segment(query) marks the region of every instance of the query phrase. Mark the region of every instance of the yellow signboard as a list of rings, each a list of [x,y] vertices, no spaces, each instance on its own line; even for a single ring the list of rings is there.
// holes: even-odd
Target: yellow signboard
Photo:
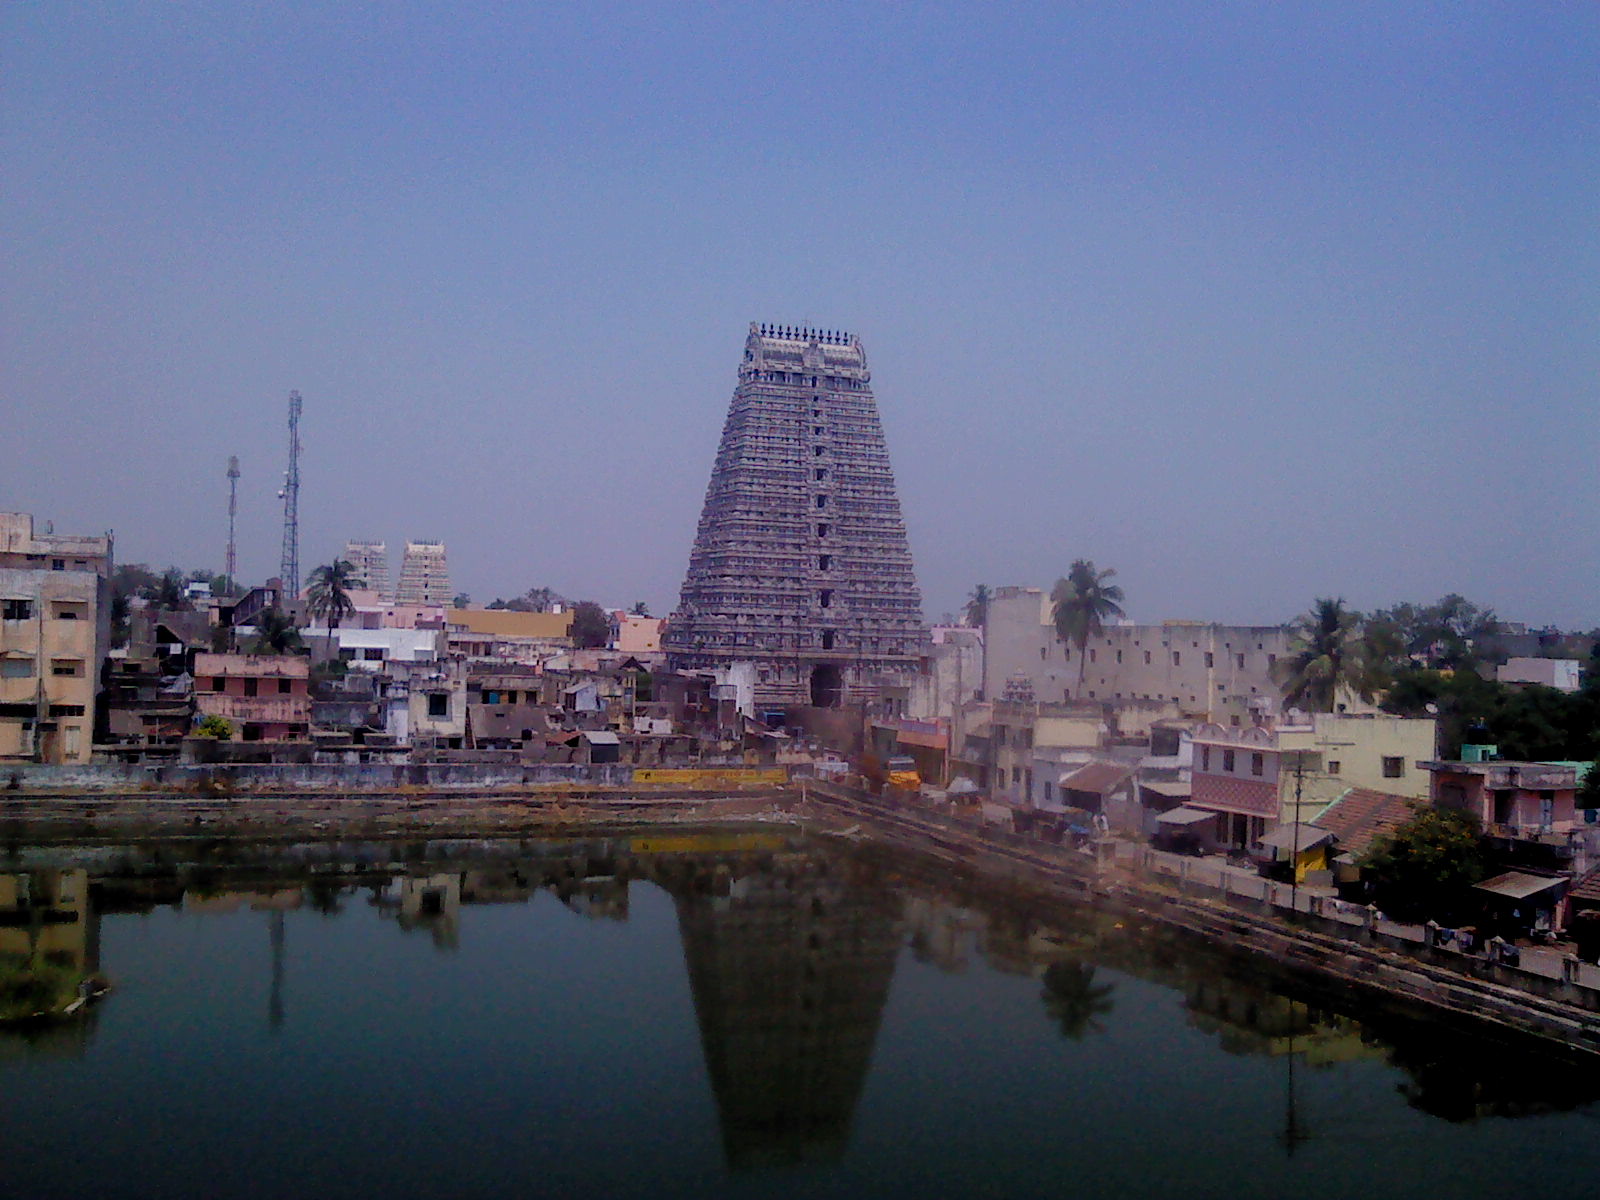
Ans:
[[[773,785],[786,783],[788,779],[787,767],[778,766],[759,768],[726,767],[722,768],[634,768],[632,782],[640,784],[663,784],[688,787],[721,787],[745,785]]]

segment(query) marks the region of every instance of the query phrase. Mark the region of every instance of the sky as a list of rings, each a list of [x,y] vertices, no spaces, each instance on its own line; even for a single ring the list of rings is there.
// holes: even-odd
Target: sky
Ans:
[[[13,3],[0,10],[0,509],[30,511],[64,533],[115,529],[118,560],[221,569],[226,538],[227,456],[240,456],[239,576],[256,581],[278,570],[288,391],[304,395],[300,559],[307,570],[359,538],[446,540],[455,584],[480,603],[535,587],[666,613],[676,600],[749,321],[845,328],[864,340],[929,618],[956,611],[974,584],[1049,586],[1076,557],[1117,569],[1132,618],[1276,622],[1333,593],[1362,609],[1456,592],[1529,624],[1600,627],[1600,339],[1600,8],[1579,4],[407,4]]]

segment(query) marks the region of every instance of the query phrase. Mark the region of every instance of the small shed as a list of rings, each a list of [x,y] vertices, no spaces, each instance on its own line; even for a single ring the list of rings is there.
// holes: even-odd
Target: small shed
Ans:
[[[617,733],[607,730],[600,731],[582,731],[581,736],[586,752],[586,761],[591,764],[604,764],[621,762],[621,740]]]
[[[1548,933],[1559,928],[1559,913],[1571,879],[1564,875],[1546,875],[1523,870],[1511,870],[1474,885],[1484,905],[1487,924],[1493,933],[1510,940],[1535,932]]]

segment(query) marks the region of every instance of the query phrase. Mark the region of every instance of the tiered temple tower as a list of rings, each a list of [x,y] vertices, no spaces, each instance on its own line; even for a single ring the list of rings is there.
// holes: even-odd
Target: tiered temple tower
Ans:
[[[408,541],[405,546],[395,601],[400,605],[443,606],[449,605],[453,597],[450,582],[445,543],[436,541]]]
[[[862,344],[847,333],[751,324],[677,611],[669,623],[665,647],[677,669],[707,669],[748,661],[757,667],[757,705],[813,704],[825,707],[875,699],[913,672],[927,637],[907,538]]]
[[[385,602],[393,599],[387,546],[383,541],[352,540],[347,543],[343,558],[352,565],[352,573],[359,587],[376,592]]]

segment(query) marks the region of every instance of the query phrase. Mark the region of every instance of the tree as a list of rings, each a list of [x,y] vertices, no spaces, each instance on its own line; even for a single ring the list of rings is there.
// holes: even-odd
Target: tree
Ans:
[[[1576,806],[1581,809],[1600,809],[1600,756],[1590,766],[1578,790],[1576,798]]]
[[[1058,580],[1052,590],[1053,620],[1058,637],[1076,648],[1079,662],[1078,683],[1073,698],[1081,698],[1086,668],[1086,645],[1089,638],[1102,634],[1105,620],[1124,616],[1121,603],[1125,596],[1119,585],[1107,582],[1116,574],[1114,569],[1098,570],[1092,560],[1078,559],[1073,562],[1066,577]]]
[[[207,715],[200,720],[195,728],[195,736],[222,741],[231,739],[233,732],[233,725],[225,718],[218,715]]]
[[[256,618],[256,634],[253,645],[253,652],[259,654],[286,654],[298,652],[303,646],[299,630],[290,617],[279,608],[275,606],[263,610]]]
[[[459,610],[468,608],[471,602],[471,598],[469,594],[463,592],[455,595],[452,602],[452,607]]]
[[[1098,1019],[1113,1012],[1113,984],[1095,984],[1095,967],[1078,961],[1057,961],[1046,968],[1042,978],[1044,986],[1041,996],[1046,1011],[1055,1022],[1064,1036],[1071,1040],[1081,1040],[1086,1034],[1102,1032],[1104,1027]]]
[[[980,676],[978,694],[980,698],[986,698],[987,678],[987,625],[992,593],[987,585],[980,582],[974,588],[967,600],[964,614],[967,624],[980,630]]]
[[[158,609],[172,611],[190,608],[185,593],[186,580],[183,573],[176,567],[168,567],[160,577],[150,598]]]
[[[1412,665],[1438,669],[1461,669],[1474,667],[1483,657],[1478,645],[1499,631],[1500,624],[1492,609],[1483,608],[1452,592],[1429,606],[1403,603],[1375,612],[1366,622],[1369,638],[1381,642],[1396,666]]]
[[[647,603],[641,600],[636,602],[630,611],[632,615],[647,618],[650,616],[649,609]]]
[[[986,584],[980,583],[974,587],[965,604],[964,613],[966,625],[977,628],[986,628],[989,606],[993,593]]]
[[[1376,903],[1390,916],[1406,921],[1437,920],[1446,925],[1457,924],[1473,912],[1471,888],[1486,875],[1487,860],[1478,823],[1466,813],[1413,803],[1413,817],[1389,833],[1376,838],[1361,864],[1373,879]]]
[[[1370,701],[1379,674],[1362,640],[1361,614],[1345,609],[1343,598],[1318,598],[1310,612],[1301,615],[1293,625],[1294,638],[1290,656],[1277,664],[1273,674],[1284,687],[1287,704],[1316,711],[1333,712],[1341,692],[1348,691]]]
[[[318,566],[311,573],[307,592],[308,610],[312,616],[324,619],[330,631],[336,631],[344,619],[355,611],[355,604],[348,591],[355,585],[355,567],[345,559],[335,559],[332,563]]]
[[[580,648],[598,648],[608,644],[611,632],[610,621],[605,612],[596,602],[582,601],[573,606],[573,617],[570,633],[575,645]]]

